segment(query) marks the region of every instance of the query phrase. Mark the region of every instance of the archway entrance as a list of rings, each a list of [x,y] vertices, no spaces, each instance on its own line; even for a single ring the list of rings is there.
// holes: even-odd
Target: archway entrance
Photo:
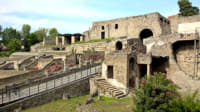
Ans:
[[[122,50],[123,44],[122,46],[122,42],[118,41],[116,44],[116,50]]]
[[[134,70],[134,66],[135,68],[134,63],[134,58],[131,58],[129,61],[129,86],[130,88],[134,88],[135,86],[135,78],[136,74]]]
[[[139,37],[140,35],[140,38],[143,42],[143,39],[149,38],[149,37],[153,36],[153,32],[149,29],[145,29],[141,31]]]

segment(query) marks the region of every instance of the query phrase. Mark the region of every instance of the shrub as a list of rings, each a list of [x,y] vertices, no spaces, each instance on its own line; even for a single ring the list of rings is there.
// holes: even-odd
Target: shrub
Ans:
[[[168,103],[178,96],[179,96],[177,92],[176,91],[175,87],[170,80],[167,79],[165,74],[159,73],[154,73],[154,75],[152,75],[148,78],[146,77],[141,80],[140,88],[135,91],[134,102],[135,103],[134,112],[165,112],[165,111],[168,107]]]
[[[198,92],[196,92],[198,91],[194,92],[192,96],[191,95],[187,95],[184,97],[180,97],[179,99],[175,99],[170,103],[169,104],[167,112],[200,112],[200,101],[198,101],[196,97],[197,97]]]

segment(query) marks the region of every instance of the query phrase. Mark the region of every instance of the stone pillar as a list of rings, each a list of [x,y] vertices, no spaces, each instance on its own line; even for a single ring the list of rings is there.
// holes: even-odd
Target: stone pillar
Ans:
[[[58,36],[56,36],[56,45],[58,45]]]
[[[65,38],[66,37],[62,36],[62,44],[64,47],[65,43]]]
[[[47,39],[43,38],[43,46],[45,46],[46,40]]]
[[[67,67],[66,66],[66,59],[64,58],[62,59],[64,63],[64,71],[63,69],[64,73]]]
[[[18,71],[19,71],[19,66],[17,61],[15,61],[14,64],[14,69]]]
[[[151,64],[147,64],[147,77],[150,77],[151,71]]]
[[[71,42],[72,44],[75,43],[75,36],[71,36]]]
[[[84,41],[83,36],[80,36],[80,41]]]

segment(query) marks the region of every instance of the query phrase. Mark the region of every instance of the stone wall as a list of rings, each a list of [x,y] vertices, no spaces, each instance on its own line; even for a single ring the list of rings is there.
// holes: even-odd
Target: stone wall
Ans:
[[[178,25],[183,23],[187,23],[198,22],[200,21],[200,15],[195,15],[197,16],[182,17],[177,16],[169,17],[169,18],[171,25],[171,29],[172,33],[177,33],[178,31]]]
[[[24,99],[7,105],[3,107],[0,107],[0,112],[12,112],[17,109],[19,109],[19,108],[23,110],[24,109],[40,105],[46,103],[56,100],[61,99],[64,97],[74,97],[84,95],[89,93],[90,87],[89,82],[89,78],[88,78],[77,82],[75,82],[69,85],[65,85],[55,89],[47,91],[37,95],[34,95],[30,97]]]
[[[194,67],[194,41],[190,41],[186,42],[182,41],[184,42],[178,42],[174,44],[174,53],[176,57],[176,60],[181,70],[185,72],[188,75],[193,75]],[[197,49],[196,62],[197,60],[196,69],[197,75],[200,76],[200,64],[199,66],[200,58],[200,53],[199,49]]]
[[[56,38],[48,38],[44,39],[44,44],[47,45],[56,45]]]
[[[127,81],[128,83],[128,56],[127,54],[123,54],[117,53],[119,54],[114,53],[116,54],[108,55],[104,56],[106,57],[104,63],[106,66],[105,65],[103,70],[102,68],[102,74],[103,78],[108,79],[108,76],[106,75],[110,74],[108,72],[108,66],[113,66],[113,79],[110,79],[110,81],[113,85],[123,88],[127,88],[128,86]],[[115,80],[120,83],[115,84],[114,80]]]
[[[18,84],[18,83],[30,81],[28,80],[31,79],[43,76],[44,75],[43,71],[39,71],[41,70],[37,71],[31,71],[26,73],[20,74],[14,76],[1,79],[0,80],[0,84],[1,86],[6,85]]]
[[[163,34],[167,34],[171,32],[170,30],[170,26],[169,22],[166,18],[162,16],[158,13],[153,13],[144,15],[130,17],[115,19],[106,21],[94,22],[91,29],[88,31],[84,32],[85,38],[87,40],[97,39],[101,39],[101,33],[104,32],[105,32],[105,38],[112,38],[112,37],[116,38],[123,37],[138,38],[142,30],[146,29],[150,29],[153,33],[154,36],[157,36]],[[117,24],[117,29],[116,27]]]

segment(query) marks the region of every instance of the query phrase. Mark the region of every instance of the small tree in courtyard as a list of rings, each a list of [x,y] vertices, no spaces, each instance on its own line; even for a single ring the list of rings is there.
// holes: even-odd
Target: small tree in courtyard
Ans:
[[[167,79],[165,74],[159,73],[155,73],[155,74],[151,76],[148,78],[146,77],[141,80],[141,83],[140,88],[135,91],[134,102],[135,103],[134,112],[165,112],[165,111],[168,107],[169,102],[171,101],[178,96],[179,96],[177,92],[176,91],[175,87],[170,80]]]

